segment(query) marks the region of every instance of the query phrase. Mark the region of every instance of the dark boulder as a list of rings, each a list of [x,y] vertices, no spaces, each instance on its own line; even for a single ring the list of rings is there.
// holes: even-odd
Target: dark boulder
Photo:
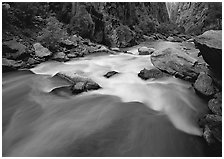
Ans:
[[[15,40],[9,40],[11,41],[7,41],[2,43],[3,55],[7,57],[8,58],[14,59],[14,60],[20,57],[21,58],[23,58],[29,55],[27,54],[26,50],[26,46],[20,43]]]
[[[114,71],[111,71],[107,72],[104,76],[104,77],[109,78],[115,75],[116,74],[118,74],[118,72]]]
[[[218,115],[222,115],[222,93],[219,93],[215,94],[213,99],[209,100],[208,105],[209,109],[215,114]]]
[[[194,88],[196,92],[200,95],[207,97],[213,97],[211,96],[215,94],[215,89],[212,78],[206,74],[202,72],[201,72],[198,77],[194,84]]]
[[[222,31],[220,30],[209,30],[211,31],[207,31],[201,35],[200,35],[196,37],[195,38],[194,42],[196,46],[200,51],[200,53],[207,64],[208,63],[211,67],[212,69],[218,73],[221,73],[222,71]]]
[[[151,56],[151,61],[154,66],[159,69],[163,71],[172,75],[174,75],[179,78],[190,81],[195,81],[197,78],[198,74],[202,71],[204,71],[204,67],[199,66],[196,59],[190,56],[183,51],[179,49],[173,48],[168,48],[160,50],[154,52]]]
[[[144,69],[139,72],[141,73],[138,73],[138,76],[144,80],[146,80],[151,78],[155,78],[156,79],[161,78],[165,76],[166,76],[168,75],[164,73],[158,69],[152,69],[148,70],[144,68]]]

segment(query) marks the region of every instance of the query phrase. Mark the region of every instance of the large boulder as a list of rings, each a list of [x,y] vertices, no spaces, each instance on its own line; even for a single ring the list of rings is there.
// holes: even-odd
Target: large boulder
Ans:
[[[26,52],[26,46],[20,43],[15,40],[11,40],[9,41],[3,42],[2,46],[3,52],[3,56],[4,54],[7,58],[16,59],[20,57],[23,58],[28,55]]]
[[[211,96],[215,94],[215,89],[212,78],[206,74],[202,72],[201,72],[198,77],[194,84],[194,88],[198,94],[202,95],[206,97],[213,97]]]
[[[73,72],[67,71],[62,71],[64,72],[60,72],[55,75],[56,76],[57,76],[70,82],[71,84],[71,91],[75,94],[76,94],[84,92],[91,90],[96,90],[100,88],[101,88],[98,84],[91,79],[85,76],[81,75],[78,74]]]
[[[58,52],[54,53],[51,59],[62,62],[64,61],[68,61],[69,59],[66,55],[65,53],[61,52]]]
[[[165,76],[167,76],[167,75],[158,69],[151,69],[149,70],[144,68],[144,69],[139,72],[141,73],[138,73],[138,76],[144,80],[146,80],[151,78],[155,78],[156,79],[161,78]]]
[[[204,59],[206,63],[208,63],[216,72],[221,73],[222,69],[222,31],[220,30],[210,30],[203,33],[203,34],[196,37],[195,38],[194,42],[196,46],[200,51],[200,53]]]
[[[166,48],[164,49],[155,51],[151,56],[151,61],[154,66],[159,69],[163,71],[172,75],[175,75],[176,77],[184,79],[190,81],[195,81],[199,73],[204,70],[204,67],[201,67],[201,65],[197,64],[197,60],[192,57],[188,55],[183,51],[175,48]]]
[[[33,46],[35,51],[35,55],[41,58],[44,58],[52,55],[52,52],[48,50],[48,49],[44,47],[39,43],[37,43],[33,44]]]
[[[2,58],[2,71],[5,72],[16,70],[20,68],[23,64],[23,62],[21,61],[18,62],[18,61],[8,59],[4,58]]]
[[[153,48],[143,47],[139,47],[141,48],[138,48],[139,55],[150,55],[156,50]]]

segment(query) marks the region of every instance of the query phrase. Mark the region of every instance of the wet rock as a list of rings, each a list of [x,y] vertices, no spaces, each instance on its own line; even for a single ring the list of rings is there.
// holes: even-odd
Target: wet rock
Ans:
[[[85,91],[85,82],[78,82],[71,87],[72,91],[73,94],[77,94],[81,93]]]
[[[148,70],[144,68],[144,69],[139,72],[141,73],[138,73],[138,76],[144,80],[150,79],[151,78],[155,78],[156,79],[161,78],[165,76],[167,76],[167,75],[158,69],[152,69]]]
[[[205,73],[201,72],[198,77],[194,84],[194,88],[198,94],[202,95],[206,97],[210,97],[215,94],[215,90],[212,80],[212,78],[206,74]]]
[[[153,41],[157,39],[158,38],[153,35],[151,36],[143,35],[143,38],[147,41]]]
[[[36,43],[34,44],[33,45],[33,46],[35,50],[35,55],[41,58],[47,57],[52,55],[52,51],[51,53],[47,48],[43,47],[40,43]]]
[[[166,49],[155,51],[151,56],[151,61],[154,66],[159,69],[163,71],[172,75],[174,75],[179,78],[190,81],[195,81],[198,75],[202,70],[204,68],[196,67],[197,60],[192,57],[188,55],[183,51],[175,48],[166,48]]]
[[[116,47],[110,49],[113,51],[120,52],[120,49]]]
[[[114,71],[110,71],[104,75],[104,77],[109,78],[115,75],[116,74],[118,74],[118,72]]]
[[[2,58],[2,68],[3,72],[13,71],[19,69],[23,64],[23,62],[21,61],[19,62],[17,61],[4,58]]]
[[[54,53],[51,59],[56,60],[61,62],[66,61],[70,60],[69,59],[66,55],[65,53],[61,52],[56,52],[58,53]]]
[[[155,50],[154,48],[143,47],[139,47],[141,48],[138,48],[139,55],[148,55],[152,54]]]
[[[60,72],[55,75],[56,76],[57,76],[70,82],[72,86],[71,89],[74,94],[80,93],[85,91],[94,90],[101,88],[98,84],[91,79],[82,75],[79,75],[79,74],[68,71],[63,71],[65,72]]]
[[[212,132],[208,126],[206,125],[203,132],[203,136],[207,143],[210,144],[215,143],[214,136],[213,138]]]
[[[112,54],[116,54],[118,52],[110,50],[106,47],[102,45],[97,49],[92,51],[92,53],[98,53],[103,52]]]
[[[39,63],[41,62],[33,58],[29,58],[27,61],[28,64],[32,66]]]
[[[208,63],[216,72],[221,73],[222,71],[222,31],[220,30],[211,30],[204,32],[202,35],[195,37],[195,41],[194,42],[196,46],[200,51],[200,53],[207,64]]]
[[[209,109],[215,114],[218,115],[222,115],[222,94],[220,93],[216,93],[218,94],[215,94],[213,99],[209,100],[208,105]]]
[[[26,56],[28,56],[28,54],[26,52],[26,46],[20,43],[15,40],[11,40],[9,41],[3,42],[2,47],[3,51],[3,55],[6,54],[7,54],[8,59],[9,58],[16,59],[20,57],[22,58]]]
[[[183,39],[179,37],[175,36],[171,37],[170,35],[167,39],[168,41],[173,42],[183,42]]]

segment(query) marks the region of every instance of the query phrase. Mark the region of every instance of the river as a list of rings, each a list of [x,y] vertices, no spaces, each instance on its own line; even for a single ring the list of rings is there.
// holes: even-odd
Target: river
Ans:
[[[155,80],[153,79],[144,81],[136,75],[144,68],[149,69],[154,67],[150,62],[150,55],[134,55],[121,53],[116,55],[112,55],[104,54],[96,56],[88,56],[64,63],[51,61],[42,63],[30,70],[3,73],[2,82],[2,102],[3,149],[3,156],[87,156],[105,156],[103,157],[131,156],[208,156],[209,154],[207,145],[202,137],[202,131],[198,126],[197,121],[199,116],[207,111],[206,103],[197,96],[189,83],[173,77],[168,77]],[[60,71],[71,71],[88,77],[92,79],[102,87],[102,89],[87,92],[76,95],[72,95],[70,91],[64,88],[70,84],[54,75]],[[103,76],[109,71],[116,71],[120,73],[108,79]]]

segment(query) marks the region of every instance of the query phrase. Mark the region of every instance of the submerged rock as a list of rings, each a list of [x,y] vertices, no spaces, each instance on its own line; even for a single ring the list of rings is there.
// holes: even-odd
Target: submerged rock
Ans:
[[[189,81],[193,81],[197,79],[198,74],[204,69],[197,66],[197,60],[192,57],[188,55],[183,51],[175,48],[166,48],[166,49],[155,51],[151,56],[151,61],[154,66],[159,69],[172,75],[176,75],[175,76]]]
[[[198,77],[194,84],[194,89],[197,90],[195,91],[201,95],[208,97],[210,97],[215,94],[215,90],[214,85],[212,81],[212,78],[206,74],[202,72],[201,72]]]
[[[40,57],[41,58],[48,57],[46,56],[51,56],[52,54],[52,52],[48,50],[48,49],[44,47],[39,43],[35,43],[34,45],[33,43],[33,48],[34,46],[36,56]]]
[[[158,69],[152,69],[148,70],[144,68],[144,69],[139,72],[141,73],[138,73],[138,76],[144,80],[150,79],[151,78],[155,78],[156,79],[161,78],[165,76],[167,76],[167,75]]]
[[[116,74],[118,74],[118,72],[114,71],[110,71],[104,75],[104,77],[109,78],[115,75]]]
[[[152,54],[155,50],[154,48],[143,47],[139,47],[141,48],[138,48],[139,55],[148,55]]]
[[[200,53],[207,64],[208,63],[216,72],[221,73],[222,69],[222,31],[220,30],[211,30],[205,32],[201,35],[196,37],[195,38],[194,42],[196,46],[200,51]]]

